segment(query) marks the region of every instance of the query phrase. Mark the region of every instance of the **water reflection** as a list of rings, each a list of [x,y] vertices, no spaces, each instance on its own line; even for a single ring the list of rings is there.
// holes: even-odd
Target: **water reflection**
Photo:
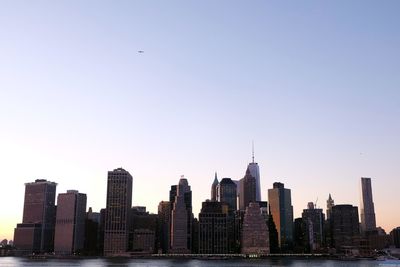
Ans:
[[[70,260],[66,259],[62,260],[58,259],[40,260],[34,260],[22,258],[6,257],[2,257],[0,260],[0,267],[40,267],[58,267],[71,266],[94,267],[180,267],[216,267],[276,267],[332,267],[381,267],[378,261],[343,261],[321,260],[314,259],[308,260],[305,259],[299,260],[283,258],[277,259],[271,259],[231,260],[186,260],[164,259],[147,260],[145,259],[93,259]]]

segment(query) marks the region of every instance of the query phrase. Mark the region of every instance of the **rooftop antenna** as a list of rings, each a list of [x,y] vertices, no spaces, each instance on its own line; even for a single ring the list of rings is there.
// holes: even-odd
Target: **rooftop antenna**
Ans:
[[[252,140],[252,163],[254,163],[254,140]]]

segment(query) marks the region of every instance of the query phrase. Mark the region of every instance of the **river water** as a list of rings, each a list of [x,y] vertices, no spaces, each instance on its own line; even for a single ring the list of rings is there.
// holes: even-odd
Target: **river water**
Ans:
[[[194,260],[154,259],[128,259],[124,260],[98,259],[84,259],[62,260],[58,259],[38,260],[32,260],[23,258],[9,257],[0,257],[0,267],[7,267],[32,266],[37,267],[41,266],[46,267],[55,266],[53,267],[69,266],[98,267],[96,266],[125,267],[182,267],[186,266],[193,267],[212,267],[216,266],[229,267],[281,267],[285,266],[296,267],[308,266],[313,267],[395,267],[400,267],[399,263],[376,261],[371,260],[349,261],[320,260],[318,259],[305,260],[293,259],[252,259],[218,260]]]

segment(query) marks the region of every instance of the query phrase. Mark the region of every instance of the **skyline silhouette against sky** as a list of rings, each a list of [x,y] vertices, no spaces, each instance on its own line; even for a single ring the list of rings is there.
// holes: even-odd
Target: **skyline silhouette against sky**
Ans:
[[[210,197],[210,188],[217,170],[219,178],[241,179],[251,158],[251,140],[255,141],[255,160],[260,166],[262,199],[267,201],[267,191],[277,180],[291,189],[295,219],[309,202],[318,199],[318,206],[325,209],[328,193],[332,194],[336,204],[351,204],[359,206],[359,177],[371,177],[377,224],[387,231],[400,225],[400,214],[396,199],[400,182],[400,115],[400,41],[399,1],[337,1],[333,2],[307,1],[292,2],[274,1],[233,2],[229,1],[158,1],[154,2],[124,1],[113,2],[99,1],[8,1],[2,3],[0,10],[0,116],[0,167],[3,203],[0,210],[0,238],[13,239],[13,229],[22,217],[24,183],[43,178],[58,183],[57,194],[73,188],[88,195],[88,206],[95,211],[105,207],[107,171],[122,167],[133,175],[133,205],[142,205],[154,213],[160,200],[167,200],[170,187],[184,174],[192,188],[194,213],[197,218],[202,201]]]

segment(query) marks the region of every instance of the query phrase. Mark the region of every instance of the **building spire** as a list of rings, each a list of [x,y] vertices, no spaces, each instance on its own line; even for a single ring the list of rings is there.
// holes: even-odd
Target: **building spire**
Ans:
[[[254,163],[254,140],[252,140],[252,163]]]

